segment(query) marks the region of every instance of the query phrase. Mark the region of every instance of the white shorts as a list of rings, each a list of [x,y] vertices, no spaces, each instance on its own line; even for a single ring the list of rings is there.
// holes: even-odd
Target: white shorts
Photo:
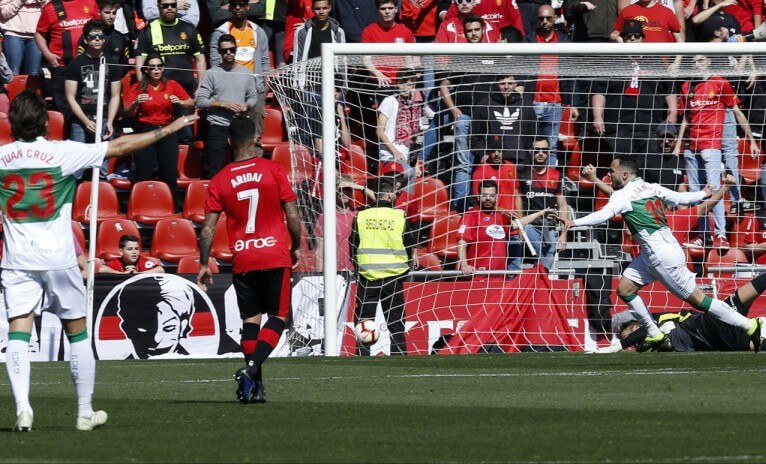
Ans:
[[[680,259],[677,253],[671,253],[663,258],[661,263],[652,264],[646,257],[644,253],[640,253],[623,272],[623,276],[642,286],[647,285],[657,280],[661,282],[671,293],[685,301],[692,294],[696,287],[696,275],[688,269],[686,264],[685,255],[680,255],[684,258]]]
[[[3,269],[0,275],[8,318],[12,319],[33,312],[38,315],[43,311],[54,312],[60,319],[67,320],[79,319],[86,316],[86,303],[85,286],[78,266],[66,269],[39,271],[13,270]]]

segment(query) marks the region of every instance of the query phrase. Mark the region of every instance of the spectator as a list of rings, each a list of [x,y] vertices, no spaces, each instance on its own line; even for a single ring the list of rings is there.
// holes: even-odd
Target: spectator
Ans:
[[[624,27],[627,20],[638,20],[643,22],[646,26],[643,32],[645,35],[644,42],[684,42],[682,27],[679,22],[673,11],[654,0],[638,0],[638,2],[624,8],[619,14],[613,25],[613,30],[610,37],[612,41],[623,42]]]
[[[540,218],[547,214],[552,214],[555,210],[550,208],[542,210],[521,218],[517,221],[512,221],[510,212],[497,209],[498,193],[498,184],[492,180],[483,180],[480,187],[479,204],[463,214],[458,232],[458,269],[466,276],[471,275],[478,271],[505,271],[508,264],[508,243],[510,235],[517,233],[519,223],[523,225]]]
[[[322,154],[321,133],[321,89],[318,85],[321,81],[321,69],[317,68],[309,70],[306,65],[307,60],[321,57],[321,43],[345,43],[345,32],[334,19],[330,17],[332,7],[329,0],[312,0],[312,6],[314,13],[314,17],[308,20],[295,31],[293,63],[300,64],[296,69],[296,79],[295,86],[301,93],[302,102],[304,106],[302,125],[307,126],[305,130],[313,141],[318,157]],[[344,105],[345,100],[341,89],[347,87],[345,61],[339,60],[336,69],[336,99],[339,105]],[[345,114],[338,122],[346,122]],[[342,131],[343,127],[339,125],[338,128]]]
[[[417,263],[417,254],[414,241],[403,212],[393,208],[395,192],[393,182],[389,179],[383,178],[378,180],[377,206],[359,212],[352,226],[351,239],[351,251],[358,274],[355,316],[356,322],[374,319],[380,301],[391,338],[390,351],[391,355],[404,355],[407,351],[405,332],[405,305],[403,284],[411,267]],[[369,349],[359,345],[356,354],[369,355]],[[385,223],[385,227],[377,226]]]
[[[692,17],[697,6],[697,0],[657,0],[658,4],[666,7],[674,13],[680,25],[685,38],[686,20]],[[617,0],[617,9],[621,11],[630,4],[635,4],[638,0]]]
[[[763,7],[763,2],[756,0],[729,0],[718,2],[718,4],[725,3],[722,7],[723,11],[735,17],[741,29],[741,34],[749,34],[762,23]],[[703,1],[703,11],[707,10],[709,5],[708,1]]]
[[[35,76],[39,74],[42,54],[35,41],[35,33],[42,9],[47,0],[0,0],[0,29],[4,33],[3,49],[8,59],[8,63],[14,75],[23,74]]]
[[[452,197],[454,209],[461,213],[468,208],[469,186],[474,163],[474,156],[469,147],[469,139],[471,131],[472,111],[480,97],[489,93],[491,86],[487,81],[486,74],[478,72],[445,73],[439,84],[439,90],[443,105],[450,115],[454,123],[454,146],[457,157],[454,166],[454,177]],[[462,17],[459,33],[469,43],[479,43],[490,40],[485,29],[486,24],[482,18],[470,13]],[[439,34],[452,28],[443,24]],[[474,5],[466,2],[460,4],[459,8],[463,11],[465,5]]]
[[[103,133],[96,137],[99,72],[100,59],[104,52],[104,47],[106,36],[103,31],[103,26],[100,20],[90,20],[85,25],[83,30],[86,46],[85,52],[72,60],[65,68],[65,95],[73,117],[70,121],[70,139],[78,142],[91,143],[102,140],[107,140],[115,136],[114,123],[120,107],[121,77],[120,70],[113,61],[107,59],[105,82],[104,108]]]
[[[130,37],[117,30],[114,26],[118,11],[120,11],[122,0],[101,0],[99,13],[103,32],[105,36],[104,44],[102,48],[102,52],[109,62],[119,65],[115,67],[118,71],[117,73],[121,79],[129,71],[129,60],[132,56],[132,45]],[[87,47],[84,34],[78,42],[78,55],[84,53]]]
[[[233,35],[225,34],[218,37],[218,49],[222,57],[222,63],[209,71],[204,76],[198,92],[197,103],[198,108],[208,110],[207,119],[209,124],[205,149],[206,154],[203,165],[205,179],[209,179],[223,168],[225,162],[228,142],[229,126],[232,120],[239,114],[246,113],[256,105],[258,96],[254,81],[248,69],[236,63],[235,58],[238,48]]]
[[[558,72],[558,55],[545,55],[540,57],[538,73],[535,80],[534,85],[530,85],[530,89],[533,93],[533,107],[537,117],[538,133],[548,137],[549,145],[551,149],[549,163],[554,167],[558,165],[557,146],[563,110],[562,105],[570,107],[569,120],[574,121],[578,118],[579,114],[577,107],[572,105],[572,98],[574,91],[574,80],[569,78],[559,79]],[[549,5],[543,5],[538,8],[537,12],[538,26],[531,34],[527,36],[525,41],[531,43],[543,43],[550,44],[571,42],[568,36],[554,27],[556,18],[555,10]]]
[[[71,113],[66,100],[64,87],[65,75],[65,67],[74,57],[84,24],[90,19],[99,19],[98,6],[94,0],[54,0],[46,4],[42,9],[35,34],[35,41],[46,62],[46,66],[50,72],[52,97],[55,110],[62,112],[67,118]]]
[[[232,18],[233,14],[233,9],[229,0],[206,0],[208,10],[211,17],[213,27],[217,28],[219,26]],[[249,4],[247,11],[247,17],[249,21],[254,22],[265,16],[265,8],[266,2],[260,0]]]
[[[441,23],[434,41],[437,43],[465,43],[469,41],[464,29],[465,18],[471,17],[474,24],[477,17],[481,20],[483,35],[472,42],[477,42],[494,43],[499,41],[500,37],[499,28],[486,21],[474,12],[476,4],[473,0],[460,0],[457,4],[457,15]]]
[[[635,157],[642,176],[647,166],[647,157],[650,151],[649,143],[651,131],[656,124],[667,121],[675,124],[677,117],[677,99],[670,81],[645,77],[642,68],[644,64],[642,57],[626,56],[619,61],[615,60],[613,66],[632,71],[630,78],[613,78],[593,81],[591,89],[592,125],[594,133],[600,136],[607,136],[608,148],[616,153],[631,154]],[[633,19],[625,21],[621,38],[627,43],[643,43],[646,24]]]
[[[294,61],[294,50],[296,33],[299,29],[303,28],[306,22],[315,16],[313,4],[313,0],[286,0],[285,40],[283,53],[285,62],[290,63]],[[333,8],[328,2],[330,10]]]
[[[336,254],[338,271],[353,271],[353,265],[350,252],[350,240],[351,231],[357,212],[351,205],[355,191],[364,191],[365,195],[369,191],[372,195],[372,200],[375,200],[373,192],[365,187],[354,183],[352,179],[341,173],[337,178],[336,195]],[[319,214],[314,232],[316,239],[317,272],[322,272],[324,267],[324,214]]]
[[[266,32],[259,26],[247,20],[247,0],[234,0],[228,5],[232,10],[232,19],[218,27],[212,34],[210,40],[210,61],[211,69],[222,64],[222,57],[218,47],[218,41],[223,34],[230,34],[236,39],[237,53],[234,58],[236,63],[248,69],[254,76],[258,95],[257,102],[251,109],[250,113],[256,125],[256,131],[259,136],[263,131],[263,122],[265,111],[265,103],[268,90],[268,84],[266,76],[271,69],[268,38]]]
[[[340,153],[345,149],[349,149],[351,145],[351,140],[350,127],[346,111],[345,98],[338,85],[335,86],[335,99],[336,103],[335,108],[335,147],[336,153]],[[307,118],[311,128],[310,130],[314,137],[313,142],[317,158],[322,158],[323,150],[323,141],[320,127],[321,121],[318,110],[321,106],[321,101],[319,105],[316,109],[317,119],[311,118]]]
[[[731,108],[738,123],[750,145],[751,153],[756,157],[761,151],[754,138],[746,117],[738,107],[739,100],[727,78],[712,74],[710,70],[711,59],[707,56],[697,54],[692,58],[694,69],[702,75],[701,79],[682,83],[678,109],[683,112],[683,119],[679,133],[679,139],[674,150],[674,154],[680,154],[683,139],[688,127],[688,148],[683,151],[690,192],[701,191],[705,181],[712,186],[713,193],[720,188],[724,126],[727,108]],[[715,225],[713,246],[726,251],[730,246],[726,236],[726,223],[723,203],[718,203],[712,210]],[[700,232],[706,230],[704,218],[700,222]]]
[[[162,265],[156,258],[146,257],[140,254],[139,240],[138,237],[131,235],[121,235],[119,242],[119,251],[121,256],[110,259],[98,268],[99,273],[125,274],[148,273],[164,273],[165,271]]]
[[[615,0],[565,0],[563,4],[565,15],[570,26],[574,28],[574,33],[572,39],[575,42],[607,42],[611,40],[612,27],[617,17],[617,6]]]
[[[120,4],[115,17],[114,26],[117,31],[128,36],[128,37],[134,45],[140,31],[145,27],[146,22],[141,8],[137,9],[135,4],[142,4],[136,0],[126,0]],[[134,52],[131,49],[131,54]]]
[[[378,21],[365,27],[361,39],[361,43],[415,43],[414,34],[405,26],[395,21],[398,11],[395,0],[376,0],[376,7],[379,17]],[[371,76],[377,83],[378,87],[384,88],[393,86],[396,82],[396,74],[401,66],[412,66],[412,57],[401,57],[401,59],[392,59],[386,56],[383,60],[365,55],[364,60],[365,65]]]
[[[414,102],[416,76],[413,71],[403,68],[398,70],[397,79],[397,86],[398,92],[385,98],[378,107],[377,134],[380,144],[379,160],[381,164],[389,162],[394,162],[400,165],[407,179],[407,184],[412,186],[415,176],[414,164],[410,151],[419,130],[420,114],[420,106]]]
[[[161,55],[168,70],[166,74],[167,78],[175,81],[183,87],[188,95],[195,96],[198,86],[194,76],[195,71],[201,81],[207,68],[203,41],[196,28],[188,23],[178,21],[176,8],[177,4],[175,0],[159,0],[160,17],[150,22],[147,27],[142,30],[137,41],[136,50],[135,66],[138,79],[143,79],[146,75],[142,69],[149,53],[155,51]],[[191,142],[192,130],[187,128],[178,135],[180,142],[187,143]],[[177,107],[178,115],[192,114],[192,108]]]
[[[478,197],[480,190],[479,188],[483,181],[490,180],[494,181],[497,186],[497,208],[498,210],[516,213],[522,205],[516,203],[518,188],[518,176],[516,168],[512,163],[503,160],[503,151],[499,141],[490,140],[482,160],[481,164],[477,166],[472,176],[472,191],[473,195]]]
[[[394,186],[395,197],[394,204],[394,208],[405,212],[405,216],[409,222],[416,222],[415,215],[419,212],[417,201],[408,190],[408,179],[405,175],[401,164],[394,162],[389,162],[382,165],[379,171],[380,176],[392,179]],[[375,194],[370,189],[366,189],[365,194],[369,203],[374,203],[376,199]],[[415,171],[415,177],[419,177],[420,172],[416,164]]]
[[[719,28],[724,26],[727,27],[730,36],[741,35],[742,31],[741,25],[736,17],[725,10],[726,7],[737,4],[737,0],[712,0],[712,5],[702,10],[691,18],[691,24],[698,27],[704,40],[710,40],[716,36]]]
[[[287,4],[285,0],[265,0],[265,14],[257,23],[266,31],[270,45],[270,49],[273,55],[275,63],[275,67],[280,68],[285,66],[284,47],[286,33],[285,29]]]
[[[141,70],[142,78],[123,93],[123,103],[126,114],[137,119],[136,131],[140,133],[152,131],[167,126],[173,119],[175,105],[193,108],[195,102],[181,85],[165,76],[163,59],[160,54],[152,52],[146,57],[145,64]],[[135,180],[140,181],[153,179],[155,163],[158,169],[158,177],[169,186],[175,200],[176,209],[180,210],[182,200],[177,189],[179,140],[177,135],[172,133],[133,155],[135,167]]]
[[[562,188],[563,173],[547,164],[550,151],[547,138],[537,137],[531,142],[530,149],[532,157],[532,167],[521,166],[518,170],[518,181],[522,207],[522,214],[530,215],[534,212],[549,208],[555,210],[560,218],[568,218],[568,206]],[[541,263],[547,270],[551,269],[556,251],[558,239],[558,232],[556,228],[556,220],[543,217],[537,217],[525,226],[525,232],[536,251]]]
[[[658,150],[656,151],[657,155],[650,155],[648,163],[652,168],[646,169],[643,178],[648,182],[658,184],[673,191],[684,192],[688,190],[685,182],[683,160],[674,154],[674,149],[677,142],[678,132],[677,124],[665,122],[658,125],[655,132]]]
[[[0,112],[7,114],[10,106],[10,102],[5,84],[10,83],[14,77],[14,73],[9,65],[4,52],[0,49]],[[0,32],[0,46],[2,46],[3,36]]]
[[[190,24],[196,28],[200,20],[200,12],[199,5],[197,0],[175,0],[178,19]],[[143,4],[143,8],[142,8],[144,19],[147,21],[152,21],[162,16],[162,12],[160,11],[161,3],[156,5],[150,0],[146,0]]]
[[[487,24],[491,25],[494,29],[499,30],[509,25],[513,26],[523,34],[527,33],[519,10],[515,1],[469,0],[462,1],[472,1],[476,3],[473,13],[482,17]],[[459,5],[453,3],[443,12],[438,13],[443,22],[448,21],[458,15]]]
[[[347,42],[354,43],[362,42],[362,34],[364,29],[371,24],[375,23],[379,18],[376,0],[336,0],[334,3],[334,16],[340,25],[346,32],[346,38]]]
[[[501,74],[496,77],[494,84],[488,95],[479,100],[478,104],[472,111],[471,142],[471,151],[480,153],[486,149],[489,140],[493,139],[499,142],[506,160],[511,161],[518,167],[530,165],[531,159],[527,149],[530,145],[529,139],[535,134],[536,116],[524,93],[519,92],[518,83],[514,75],[508,74]]]

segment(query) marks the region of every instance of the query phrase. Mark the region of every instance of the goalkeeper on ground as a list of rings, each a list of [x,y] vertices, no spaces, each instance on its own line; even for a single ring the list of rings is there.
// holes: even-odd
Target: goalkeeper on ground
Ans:
[[[667,334],[670,344],[665,348],[669,351],[685,352],[690,351],[753,351],[757,352],[766,348],[766,331],[762,323],[760,343],[755,342],[743,331],[733,326],[726,324],[706,313],[685,311],[676,313],[667,313],[655,316],[661,330]],[[652,349],[644,341],[647,332],[636,319],[626,310],[613,315],[612,328],[616,336],[611,346],[595,350],[600,353],[612,353],[635,346],[640,353]],[[752,303],[766,288],[766,273],[763,273],[741,287],[724,301],[734,307],[742,316],[747,316]]]

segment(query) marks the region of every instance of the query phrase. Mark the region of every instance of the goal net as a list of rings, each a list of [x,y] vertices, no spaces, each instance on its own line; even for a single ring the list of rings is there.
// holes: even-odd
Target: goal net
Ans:
[[[747,247],[756,240],[762,202],[759,146],[766,119],[763,82],[762,44],[562,44],[554,48],[529,44],[325,44],[323,59],[300,62],[278,71],[270,79],[288,135],[292,182],[297,191],[304,226],[301,271],[308,273],[300,285],[291,349],[330,354],[389,354],[403,337],[408,354],[584,350],[610,343],[612,315],[627,308],[616,296],[616,282],[639,250],[619,215],[601,226],[570,229],[564,249],[556,252],[560,225],[554,218],[528,216],[546,207],[573,219],[603,208],[610,196],[598,184],[610,184],[609,167],[615,155],[631,155],[642,178],[677,191],[698,191],[722,172],[732,174],[735,182],[716,206],[695,209],[669,208],[664,213],[704,291],[716,296],[760,257]],[[418,265],[404,281],[404,320],[387,322],[387,301],[378,306],[375,319],[381,338],[367,350],[358,346],[352,330],[359,317],[348,239],[355,212],[373,205],[379,178],[393,178],[398,188],[397,207],[404,210],[416,244]],[[640,292],[653,312],[679,311],[690,308],[656,282]]]

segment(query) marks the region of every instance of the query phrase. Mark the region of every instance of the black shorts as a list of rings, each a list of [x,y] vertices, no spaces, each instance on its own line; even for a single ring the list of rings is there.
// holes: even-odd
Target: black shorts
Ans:
[[[236,294],[241,318],[246,319],[261,314],[266,313],[270,316],[289,318],[291,311],[291,268],[274,268],[269,269],[250,271],[234,274],[232,279]]]

